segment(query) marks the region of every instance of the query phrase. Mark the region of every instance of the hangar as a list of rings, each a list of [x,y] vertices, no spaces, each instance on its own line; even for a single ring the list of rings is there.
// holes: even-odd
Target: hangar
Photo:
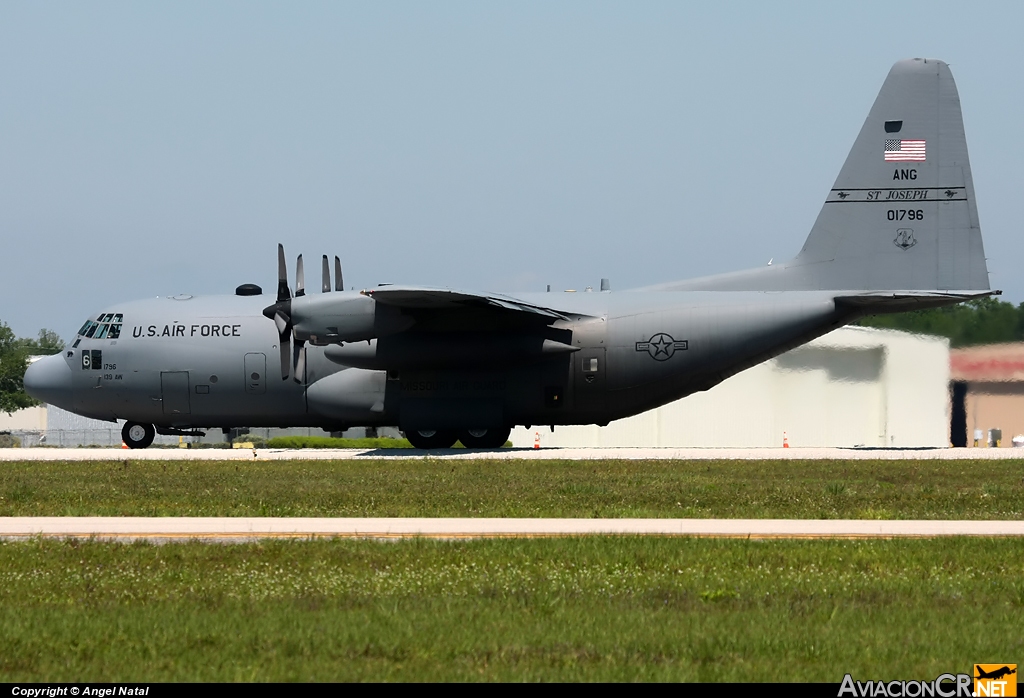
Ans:
[[[558,426],[553,432],[546,426],[513,429],[511,439],[515,447],[600,447],[781,447],[785,443],[793,447],[949,447],[950,404],[949,391],[949,344],[947,339],[897,331],[852,326],[841,328],[810,343],[733,376],[708,391],[692,395],[643,414],[617,421],[605,426]]]

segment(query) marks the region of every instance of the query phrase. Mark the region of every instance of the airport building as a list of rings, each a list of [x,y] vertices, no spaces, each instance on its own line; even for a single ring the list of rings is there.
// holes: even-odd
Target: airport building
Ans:
[[[959,440],[968,447],[1004,446],[1024,446],[1024,343],[1016,342],[973,347],[953,350],[950,357],[953,402],[953,420],[952,431],[954,445]]]
[[[553,433],[547,426],[514,429],[511,438],[515,447],[529,447],[539,440],[541,447],[781,447],[786,442],[793,447],[944,447],[950,446],[949,340],[897,331],[853,326],[842,328],[769,361],[742,372],[703,393],[697,393],[654,410],[601,426],[558,426]]]

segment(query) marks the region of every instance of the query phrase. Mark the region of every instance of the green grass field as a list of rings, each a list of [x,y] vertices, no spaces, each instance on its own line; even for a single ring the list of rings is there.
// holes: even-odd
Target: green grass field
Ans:
[[[858,678],[933,678],[941,672],[967,672],[973,662],[1017,662],[1024,658],[1024,541],[1005,539],[758,541],[685,538],[594,537],[460,541],[278,541],[259,544],[131,544],[44,540],[0,544],[0,681],[578,680],[839,681],[848,671]],[[469,516],[817,517],[1019,519],[1024,508],[1024,462],[744,461],[462,461],[411,459],[324,462],[29,462],[0,464],[0,515]]]
[[[860,678],[933,678],[941,672],[967,672],[973,662],[1018,662],[1024,655],[1024,550],[1016,540],[762,541],[612,537],[576,539],[382,542],[345,540],[273,542],[261,545],[125,544],[40,541],[0,544],[0,681],[164,681],[533,680],[840,681],[846,671]]]
[[[365,517],[369,516],[791,518],[964,519],[1020,519],[1024,510],[1024,461],[624,461],[389,460],[370,459],[338,461],[204,462],[200,461],[16,462],[0,464],[0,515],[273,516]]]

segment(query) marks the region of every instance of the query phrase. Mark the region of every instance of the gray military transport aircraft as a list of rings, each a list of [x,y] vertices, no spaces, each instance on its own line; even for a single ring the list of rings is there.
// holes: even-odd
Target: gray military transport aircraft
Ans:
[[[445,448],[459,440],[469,448],[502,446],[514,425],[606,424],[708,389],[734,374],[864,316],[945,305],[999,293],[990,289],[958,94],[948,65],[938,60],[911,59],[894,64],[800,253],[792,260],[742,272],[679,281],[620,292],[562,293],[503,295],[414,286],[387,285],[345,292],[338,258],[334,259],[334,285],[327,256],[322,259],[322,293],[305,294],[302,259],[298,258],[295,294],[288,285],[283,247],[278,246],[278,293],[271,303],[254,284],[241,285],[232,296],[174,296],[113,305],[86,321],[66,353],[33,362],[23,380],[29,395],[87,417],[124,421],[123,441],[132,448],[148,447],[156,434],[193,434],[199,428],[308,426],[337,431],[352,426],[398,426],[417,448]]]

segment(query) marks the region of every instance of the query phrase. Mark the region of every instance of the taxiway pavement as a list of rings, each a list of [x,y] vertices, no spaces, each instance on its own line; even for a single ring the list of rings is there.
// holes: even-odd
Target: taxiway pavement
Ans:
[[[69,538],[128,541],[144,539],[155,542],[179,541],[236,542],[273,538],[299,539],[320,538],[408,538],[421,537],[442,539],[608,535],[643,535],[769,539],[792,538],[884,538],[962,536],[1024,536],[1024,521],[870,520],[694,519],[562,519],[540,518],[290,518],[208,517],[0,517],[0,539]]]
[[[509,460],[524,459],[592,460],[605,459],[650,460],[938,460],[1024,459],[1024,449],[1008,448],[931,448],[909,449],[843,448],[511,448],[488,450],[449,449],[425,451],[406,449],[277,449],[155,448],[134,450],[115,448],[14,448],[0,450],[0,461],[185,460],[250,460],[263,461],[286,460],[338,460],[375,458],[392,459],[475,459],[479,458]]]

